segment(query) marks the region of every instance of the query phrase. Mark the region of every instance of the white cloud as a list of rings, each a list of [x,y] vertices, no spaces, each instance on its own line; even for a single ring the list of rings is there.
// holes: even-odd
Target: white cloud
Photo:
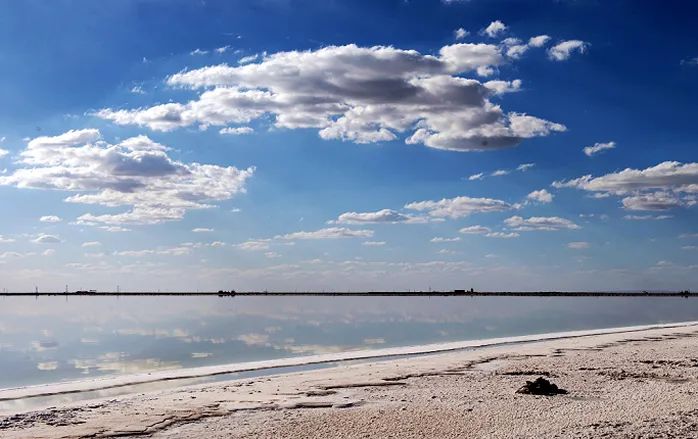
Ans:
[[[656,192],[654,193],[644,194],[626,197],[622,199],[622,204],[625,209],[639,211],[657,211],[668,210],[673,208],[682,206],[683,204],[682,200],[675,194],[667,192]]]
[[[271,259],[280,258],[281,256],[282,255],[276,252],[270,251],[269,252],[265,252],[264,255],[266,258]]]
[[[238,62],[238,63],[242,65],[251,63],[255,61],[259,58],[259,54],[255,54],[247,56],[246,56],[239,59]]]
[[[35,243],[46,244],[57,243],[61,242],[61,241],[59,237],[55,235],[44,234],[40,234],[31,241]]]
[[[527,195],[527,200],[533,201],[541,203],[550,203],[553,199],[553,195],[545,189],[540,189],[542,190],[537,190],[532,192]]]
[[[517,231],[557,231],[567,229],[579,229],[580,227],[570,220],[558,217],[534,217],[524,218],[520,216],[513,216],[504,220],[505,225],[510,228]]]
[[[522,81],[517,79],[512,81],[496,80],[491,80],[484,83],[483,85],[497,95],[501,95],[507,93],[511,93],[516,92],[521,90]]]
[[[141,85],[134,85],[130,90],[131,93],[134,94],[138,94],[142,95],[146,93],[145,92]]]
[[[0,158],[1,158],[9,154],[9,151],[4,149],[0,148]]]
[[[270,239],[258,239],[256,240],[249,240],[237,245],[237,248],[247,251],[264,251],[269,249],[270,245]]]
[[[198,233],[205,233],[212,232],[215,230],[211,228],[195,228],[191,230],[193,231],[191,232]]]
[[[551,38],[547,35],[538,35],[540,36],[531,37],[528,42],[528,46],[538,48],[544,46]]]
[[[492,232],[490,231],[492,230],[487,227],[482,226],[478,225],[474,225],[472,226],[468,226],[460,229],[459,232],[465,234],[486,234]]]
[[[190,55],[196,56],[197,55],[205,55],[209,53],[208,50],[202,50],[198,48],[190,52]]]
[[[81,245],[81,247],[85,248],[92,247],[97,247],[102,245],[101,242],[97,241],[86,241],[88,242],[83,242]]]
[[[108,232],[113,233],[127,232],[131,231],[131,229],[120,226],[99,226],[99,228]]]
[[[505,201],[488,198],[475,198],[463,196],[453,198],[434,201],[430,200],[410,203],[404,206],[408,209],[426,212],[429,216],[440,218],[450,218],[454,219],[464,217],[476,213],[499,212],[509,210],[513,207]]]
[[[626,215],[625,214],[624,219],[629,220],[661,220],[670,219],[674,217],[671,215]]]
[[[63,220],[59,217],[54,215],[48,215],[46,216],[41,216],[39,220],[40,222],[53,223],[61,222]]]
[[[387,243],[384,241],[365,241],[361,243],[364,246],[374,247],[379,246],[383,246]]]
[[[78,223],[94,225],[98,224],[117,225],[129,223],[138,224],[148,224],[181,219],[188,210],[214,207],[210,202],[231,199],[234,195],[245,192],[245,182],[254,173],[254,168],[242,169],[195,163],[187,164],[172,159],[167,155],[168,148],[144,136],[130,138],[113,145],[101,140],[99,131],[94,129],[73,130],[54,137],[39,137],[29,141],[25,150],[21,152],[19,162],[22,166],[9,175],[0,177],[0,185],[77,192],[64,200],[68,202],[99,205],[112,208],[130,206],[130,210],[114,214],[84,214],[78,218]]]
[[[43,257],[44,256],[53,256],[55,253],[56,252],[55,249],[47,249],[42,252]]]
[[[500,176],[504,176],[510,174],[511,171],[502,169],[498,169],[500,170],[496,170],[490,174],[491,176],[495,177]]]
[[[454,37],[456,40],[460,40],[464,38],[469,35],[469,32],[463,28],[461,27],[454,31]]]
[[[246,126],[242,126],[244,127],[226,127],[219,130],[220,135],[221,134],[234,135],[243,135],[252,133],[254,130],[253,128]]]
[[[495,20],[488,25],[483,31],[483,33],[491,38],[495,38],[506,31],[507,27],[505,24],[498,20]]]
[[[391,209],[384,209],[374,212],[346,212],[339,215],[338,219],[331,223],[344,224],[360,224],[383,223],[420,223],[425,222],[424,218],[411,215],[406,215]]]
[[[329,239],[352,238],[371,238],[374,233],[372,230],[361,229],[357,230],[337,227],[331,227],[308,232],[306,231],[301,231],[283,235],[277,236],[276,239],[293,240],[320,240]]]
[[[601,143],[596,143],[592,146],[588,146],[583,148],[584,154],[590,157],[596,154],[605,150],[614,149],[616,145],[612,140],[611,142]]]
[[[230,45],[226,45],[226,46],[219,47],[215,49],[215,52],[219,54],[223,54],[224,53],[229,49],[232,47]]]
[[[671,190],[691,192],[698,189],[698,163],[682,163],[674,161],[667,161],[642,170],[627,168],[621,171],[594,178],[590,174],[582,177],[564,182],[557,182],[553,184],[557,187],[572,187],[589,191],[600,192],[606,192],[620,195],[639,190],[657,189],[664,190]]]
[[[514,232],[492,232],[485,234],[486,237],[502,239],[509,239],[516,238],[520,236],[518,233]]]
[[[509,232],[493,231],[489,228],[484,226],[478,225],[474,225],[472,226],[468,226],[460,229],[459,232],[463,234],[473,234],[484,235],[485,237],[503,239],[508,239],[515,238],[519,236],[519,234],[515,232]]]
[[[184,246],[179,246],[177,247],[163,248],[154,250],[150,249],[138,250],[133,250],[119,251],[113,253],[117,256],[130,257],[141,257],[153,255],[179,256],[183,256],[187,255],[191,252],[191,248]]]
[[[8,236],[0,235],[0,243],[10,243],[15,242],[15,239],[7,237]]]
[[[521,164],[516,168],[518,172],[519,171],[524,172],[534,167],[535,165],[535,163],[523,163],[525,164]]]
[[[468,178],[469,181],[480,180],[482,180],[484,176],[484,173],[478,173],[470,176]]]
[[[459,237],[454,237],[450,238],[442,237],[435,237],[430,240],[431,243],[438,243],[457,242],[461,240],[461,238]]]
[[[317,50],[281,52],[262,57],[258,62],[236,66],[221,64],[175,74],[168,78],[167,84],[201,90],[199,96],[186,104],[174,102],[129,110],[104,109],[97,112],[97,116],[122,125],[139,125],[162,131],[193,125],[204,127],[247,123],[272,114],[276,128],[316,128],[323,139],[336,139],[358,143],[371,143],[395,140],[404,132],[407,144],[422,144],[435,148],[461,151],[484,150],[515,146],[523,140],[566,130],[562,125],[524,114],[503,111],[501,106],[490,101],[493,96],[520,89],[521,81],[491,81],[487,83],[461,77],[470,71],[486,77],[506,61],[498,45],[459,43],[442,47],[437,56],[389,47],[328,46]]]
[[[569,59],[572,54],[576,51],[582,54],[588,49],[589,43],[583,41],[577,40],[566,40],[568,41],[563,41],[552,47],[548,50],[548,54],[550,59],[556,61],[563,61]]]
[[[552,186],[559,188],[570,187],[593,192],[595,196],[605,197],[615,195],[624,197],[622,201],[624,208],[631,210],[664,210],[679,206],[690,206],[696,204],[695,196],[698,192],[698,163],[682,163],[673,161],[666,161],[655,166],[640,170],[628,168],[621,171],[597,177],[587,175],[567,181],[555,181]]]
[[[571,242],[567,244],[568,248],[577,250],[586,249],[590,248],[590,243],[583,241],[577,241],[575,242]]]
[[[506,47],[506,56],[512,59],[516,60],[521,58],[528,50],[530,46],[526,44],[521,44],[520,40],[513,38],[509,38],[503,41]]]

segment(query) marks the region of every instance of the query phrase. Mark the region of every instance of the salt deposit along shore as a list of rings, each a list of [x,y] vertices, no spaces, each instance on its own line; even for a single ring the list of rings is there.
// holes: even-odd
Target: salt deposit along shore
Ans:
[[[346,363],[324,369],[205,384],[83,402],[30,412],[0,416],[0,438],[98,438],[102,437],[205,438],[450,438],[462,437],[507,438],[573,437],[698,438],[698,322],[647,328],[638,327],[559,334],[486,343],[480,340],[477,348],[450,350],[422,350],[431,353],[417,356],[401,356],[381,361]],[[552,396],[541,396],[516,393],[518,388],[539,377],[545,377],[569,393]],[[15,389],[4,394],[18,396],[26,389]]]

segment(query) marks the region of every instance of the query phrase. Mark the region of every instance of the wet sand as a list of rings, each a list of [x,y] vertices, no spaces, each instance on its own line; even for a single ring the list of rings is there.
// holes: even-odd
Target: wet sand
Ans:
[[[459,437],[512,438],[568,437],[579,438],[611,437],[616,438],[695,438],[698,432],[698,325],[694,325],[491,346],[483,348],[392,359],[388,361],[344,365],[327,369],[202,385],[81,403],[57,408],[11,415],[0,419],[0,438],[93,438],[98,437],[209,438],[453,438]],[[524,383],[542,375],[569,392],[563,395],[539,396],[515,393]]]

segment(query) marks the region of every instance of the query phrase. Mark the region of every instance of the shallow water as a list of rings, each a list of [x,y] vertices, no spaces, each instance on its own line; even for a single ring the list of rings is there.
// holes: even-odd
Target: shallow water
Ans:
[[[246,298],[187,297],[165,298],[84,297],[78,298],[10,298],[0,300],[0,388],[14,387],[104,376],[281,358],[313,354],[552,332],[558,331],[698,320],[698,300],[678,298],[500,298],[443,297],[421,298],[344,298],[340,297]]]

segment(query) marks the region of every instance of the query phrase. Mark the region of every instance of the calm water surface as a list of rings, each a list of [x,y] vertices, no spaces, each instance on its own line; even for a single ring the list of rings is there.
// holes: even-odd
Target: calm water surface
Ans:
[[[559,331],[698,320],[698,300],[677,298],[301,298],[146,298],[82,298],[3,298],[0,302],[0,387],[4,388],[138,372],[270,359],[312,354]]]

